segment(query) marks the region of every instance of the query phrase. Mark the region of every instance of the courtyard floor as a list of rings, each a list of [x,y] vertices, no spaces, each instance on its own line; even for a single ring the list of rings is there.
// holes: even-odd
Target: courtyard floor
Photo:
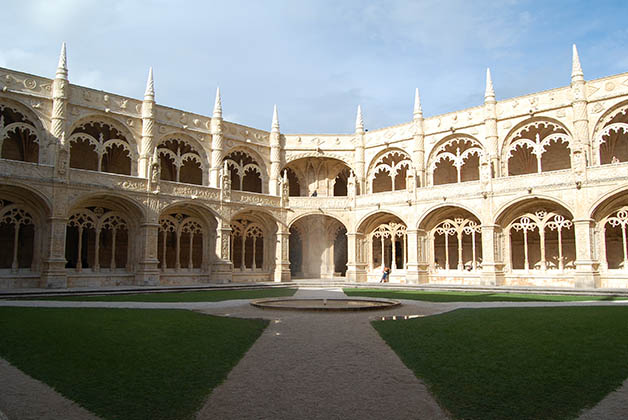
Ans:
[[[155,308],[189,309],[214,315],[270,319],[271,324],[220,386],[214,389],[197,415],[198,419],[293,419],[297,418],[318,419],[338,418],[349,419],[377,418],[400,419],[432,419],[447,418],[447,414],[436,403],[423,384],[399,359],[370,325],[371,320],[393,315],[433,315],[459,308],[606,305],[628,305],[626,301],[548,303],[544,302],[495,302],[435,303],[404,300],[403,306],[389,310],[341,313],[279,311],[250,307],[248,299],[218,302],[178,303],[41,301],[0,301],[1,306],[74,307]],[[95,418],[83,409],[60,395],[44,384],[29,377],[0,358],[0,419],[72,419]],[[619,390],[610,394],[593,409],[580,418],[586,419],[628,418],[628,379]],[[345,296],[340,288],[300,288],[294,297],[307,298],[336,298]]]

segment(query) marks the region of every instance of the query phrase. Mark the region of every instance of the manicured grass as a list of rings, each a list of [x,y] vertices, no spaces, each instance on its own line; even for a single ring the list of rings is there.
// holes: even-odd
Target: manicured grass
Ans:
[[[107,419],[179,419],[192,417],[212,389],[224,380],[228,374],[267,326],[267,321],[216,317],[183,310],[157,310],[34,308],[0,307],[0,355],[25,373],[46,383],[68,398],[75,401],[97,415]]]
[[[426,383],[441,405],[459,419],[572,419],[584,408],[591,407],[620,385],[628,376],[628,307],[556,307],[552,308],[520,308],[462,309],[440,315],[402,321],[374,321],[374,327],[411,370]]]
[[[378,289],[344,288],[344,293],[349,296],[357,296],[396,299],[403,299],[436,302],[503,302],[510,301],[514,302],[539,301],[559,302],[562,301],[596,301],[619,300],[628,300],[628,297],[604,296],[559,295],[525,294],[503,293],[461,292],[443,291],[398,290]]]
[[[294,295],[297,289],[289,288],[268,288],[266,289],[221,290],[196,291],[182,292],[162,292],[156,293],[134,294],[101,295],[91,296],[62,296],[34,297],[24,298],[24,300],[87,301],[137,302],[212,302],[239,299],[250,299],[270,297],[281,297]]]

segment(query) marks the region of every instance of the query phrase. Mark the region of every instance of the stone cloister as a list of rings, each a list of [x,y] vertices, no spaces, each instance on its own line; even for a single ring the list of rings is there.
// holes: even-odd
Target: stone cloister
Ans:
[[[411,122],[367,131],[360,106],[353,134],[282,134],[275,106],[269,132],[223,120],[220,90],[216,94],[212,115],[200,115],[156,104],[152,68],[141,100],[70,84],[64,44],[53,80],[0,67],[0,241],[0,284],[1,288],[182,284],[285,281],[313,278],[357,282],[379,282],[383,267],[391,267],[391,282],[414,284],[494,285],[628,288],[628,73],[586,81],[574,46],[570,85],[497,102],[489,70],[486,79],[484,102],[475,107],[425,118],[417,89]]]

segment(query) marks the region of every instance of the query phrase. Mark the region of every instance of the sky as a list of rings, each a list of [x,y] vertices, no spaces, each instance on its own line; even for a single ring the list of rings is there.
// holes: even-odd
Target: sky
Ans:
[[[572,44],[576,42],[586,80],[628,72],[628,1],[416,0],[310,0],[144,1],[126,0],[3,0],[0,18],[0,67],[53,78],[62,41],[67,42],[69,76],[71,83],[142,99],[149,66],[154,68],[157,104],[211,116],[216,87],[221,88],[224,119],[256,128],[270,130],[273,106],[277,103],[282,133],[351,133],[354,129],[357,104],[362,106],[366,129],[376,129],[411,121],[415,88],[420,88],[423,111],[427,117],[483,104],[486,68],[490,67],[498,100],[568,85],[570,81]]]

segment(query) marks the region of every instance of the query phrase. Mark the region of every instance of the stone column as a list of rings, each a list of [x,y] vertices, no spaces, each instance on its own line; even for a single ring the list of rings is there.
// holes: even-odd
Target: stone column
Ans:
[[[575,260],[576,271],[574,276],[575,288],[591,288],[600,287],[600,278],[598,270],[598,263],[593,259],[595,243],[595,221],[592,219],[580,219],[573,220],[573,224],[575,232],[576,250],[576,262]]]
[[[347,232],[347,240],[348,256],[346,278],[348,282],[366,282],[366,264],[360,256],[364,254],[358,248],[363,245],[363,234],[356,232]]]
[[[222,111],[220,89],[217,88],[215,104],[213,114],[211,121],[211,133],[212,137],[211,154],[209,185],[215,188],[221,188],[220,183],[220,174],[222,166],[222,159],[224,139],[223,134],[223,126]]]
[[[424,120],[420,100],[418,87],[415,92],[415,100],[413,118],[413,128],[414,126],[413,142],[414,148],[412,156],[413,164],[416,169],[416,172],[419,178],[419,186],[422,187],[426,185],[425,161],[424,130]]]
[[[488,173],[489,177],[500,175],[501,168],[498,150],[497,114],[496,111],[496,98],[491,77],[490,69],[487,68],[485,99],[484,107],[485,113],[485,121],[484,119],[486,141],[490,162],[492,170]]]
[[[413,229],[409,229],[406,231],[407,235],[407,255],[406,278],[407,283],[415,284],[419,282],[419,274],[418,251],[418,231]]]
[[[67,218],[59,214],[55,214],[47,220],[48,229],[47,231],[48,237],[46,242],[47,246],[44,250],[40,286],[44,288],[63,288],[67,287],[67,276],[65,267],[66,263],[65,252],[65,242],[66,236]]]
[[[48,151],[47,156],[48,159],[53,159],[56,167],[55,175],[65,179],[68,173],[69,163],[69,152],[70,146],[67,142],[67,107],[69,95],[69,87],[66,50],[65,41],[62,46],[55,78],[52,84],[52,97],[53,101],[50,133],[52,137],[52,145]],[[44,154],[40,153],[40,156]]]
[[[418,284],[422,284],[429,283],[430,256],[430,250],[432,246],[429,240],[428,232],[422,229],[416,229],[417,257]]]
[[[497,236],[502,227],[495,225],[481,225],[481,232],[482,258],[481,284],[484,285],[495,286],[504,284],[503,267],[503,263],[499,260],[499,256],[496,252],[498,248],[502,246],[502,244],[497,243]]]
[[[356,135],[354,158],[357,183],[359,187],[359,194],[364,195],[367,191],[365,176],[366,178],[365,165],[365,141],[364,137],[365,133],[361,107],[358,106],[356,121],[355,135]]]
[[[573,48],[573,53],[571,83],[572,99],[573,121],[573,144],[571,145],[572,169],[575,177],[575,181],[580,184],[586,180],[586,174],[587,162],[591,162],[591,146],[589,137],[586,86],[576,47],[574,43]]]
[[[142,132],[138,170],[138,176],[144,178],[150,178],[149,169],[152,153],[152,149],[156,148],[155,139],[155,114],[154,110],[155,104],[155,97],[153,75],[152,66],[149,71],[144,98],[141,109],[142,119]]]
[[[223,220],[218,220],[218,224],[216,232],[216,245],[214,261],[212,267],[211,283],[230,283],[232,279],[233,266],[230,253],[231,247],[230,243],[232,230],[229,224]]]
[[[159,223],[153,220],[142,223],[137,232],[137,239],[136,243],[138,248],[138,263],[135,278],[135,284],[142,286],[155,286],[160,284],[160,272],[158,267],[159,261],[157,254],[158,252],[158,241]]]
[[[276,235],[275,260],[275,269],[273,278],[275,282],[287,282],[291,280],[290,264],[289,259],[289,238],[290,234],[288,229],[280,223]]]
[[[279,181],[280,179],[281,154],[280,135],[277,108],[275,104],[274,108],[271,132],[269,138],[271,150],[270,151],[270,163],[271,161],[269,184],[269,194],[277,196],[280,195]]]

